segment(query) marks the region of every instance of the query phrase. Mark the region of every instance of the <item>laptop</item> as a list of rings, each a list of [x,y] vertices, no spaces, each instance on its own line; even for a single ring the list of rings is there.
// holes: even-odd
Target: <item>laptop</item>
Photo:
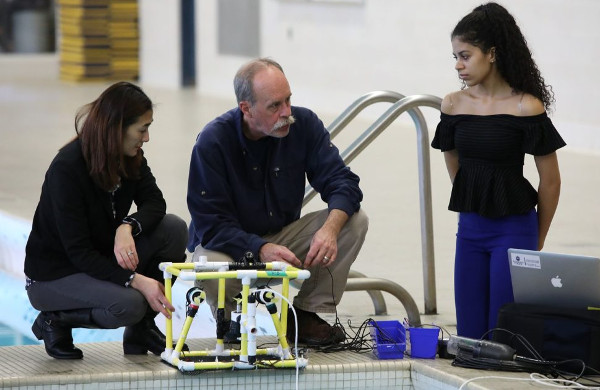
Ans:
[[[525,250],[512,248],[507,251],[515,303],[536,304],[557,307],[594,310],[600,310],[600,259],[595,257]]]

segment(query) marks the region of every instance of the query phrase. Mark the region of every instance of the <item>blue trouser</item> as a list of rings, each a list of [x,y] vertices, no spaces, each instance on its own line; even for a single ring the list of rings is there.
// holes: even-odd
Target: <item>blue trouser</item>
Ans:
[[[514,301],[507,251],[510,248],[537,250],[538,240],[538,224],[536,211],[533,210],[526,214],[491,219],[483,217],[475,213],[460,213],[456,245],[455,264],[455,300],[458,335],[473,338],[480,338],[490,329],[496,326],[498,311],[502,305]]]

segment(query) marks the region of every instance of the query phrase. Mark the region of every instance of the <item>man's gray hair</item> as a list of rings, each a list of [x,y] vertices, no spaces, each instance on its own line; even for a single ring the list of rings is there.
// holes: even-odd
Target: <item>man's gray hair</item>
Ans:
[[[238,104],[243,101],[248,101],[252,106],[255,102],[255,98],[253,86],[253,78],[259,71],[271,66],[275,67],[283,73],[282,67],[275,61],[269,58],[257,58],[245,64],[239,69],[234,78],[234,90]]]

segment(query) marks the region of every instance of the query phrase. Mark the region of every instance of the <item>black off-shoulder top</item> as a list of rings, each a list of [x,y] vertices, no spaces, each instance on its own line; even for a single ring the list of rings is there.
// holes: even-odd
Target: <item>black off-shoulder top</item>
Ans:
[[[431,146],[442,151],[457,150],[459,158],[459,169],[454,180],[449,206],[449,210],[460,212],[475,212],[482,216],[492,218],[526,213],[537,204],[537,192],[523,175],[524,153],[539,156],[549,154],[566,145],[546,113],[525,117],[503,114],[484,116],[463,114],[459,115],[450,115],[442,113]]]

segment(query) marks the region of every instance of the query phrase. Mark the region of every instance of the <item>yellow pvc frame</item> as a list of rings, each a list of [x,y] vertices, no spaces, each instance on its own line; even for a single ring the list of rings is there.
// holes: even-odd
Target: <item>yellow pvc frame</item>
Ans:
[[[173,319],[166,319],[166,341],[165,350],[161,355],[162,359],[183,371],[227,369],[282,368],[304,368],[307,364],[307,358],[294,358],[290,352],[286,337],[288,307],[287,302],[282,302],[279,318],[276,313],[271,315],[279,343],[278,348],[255,348],[256,356],[263,355],[280,355],[280,360],[256,360],[252,363],[240,359],[247,359],[249,336],[247,331],[242,331],[240,349],[224,349],[223,340],[217,339],[215,349],[199,351],[181,351],[186,339],[194,317],[186,316],[182,330],[176,344],[173,349]],[[218,279],[218,308],[225,308],[225,279],[242,279],[242,319],[248,316],[248,297],[250,293],[250,280],[261,279],[280,279],[282,283],[282,295],[287,301],[289,294],[290,279],[308,279],[310,272],[306,270],[301,270],[283,262],[265,263],[265,270],[228,270],[230,263],[212,263],[208,262],[192,263],[174,263],[166,262],[159,265],[164,274],[165,280],[165,296],[172,304],[172,275],[184,280],[201,280]],[[187,357],[209,357],[214,356],[216,361],[191,362],[181,359]],[[223,362],[218,361],[218,356],[237,356],[238,360]]]

